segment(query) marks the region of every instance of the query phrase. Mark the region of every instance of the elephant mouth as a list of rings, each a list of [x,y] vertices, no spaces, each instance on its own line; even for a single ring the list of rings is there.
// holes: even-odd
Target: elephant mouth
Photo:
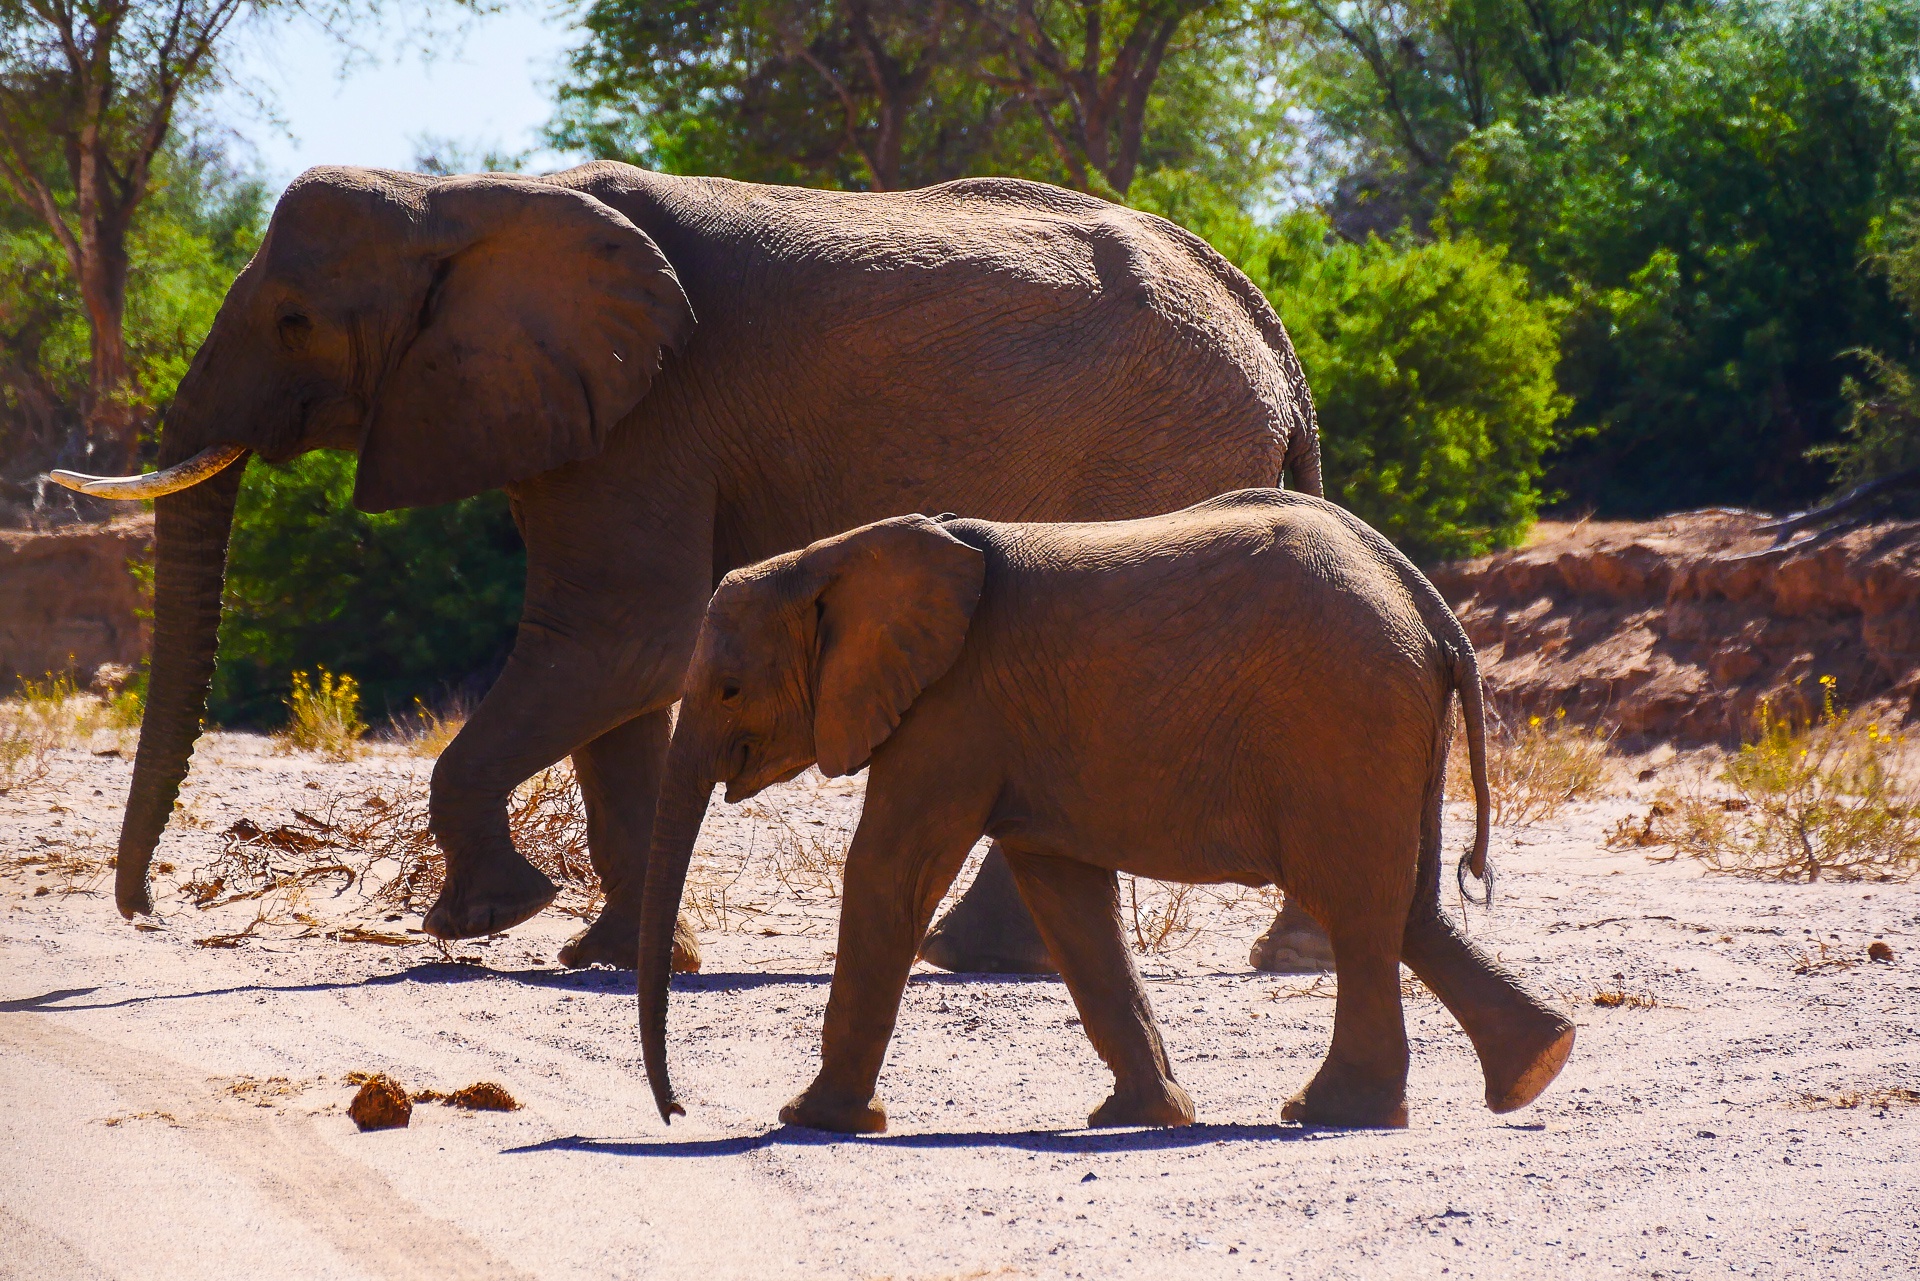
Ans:
[[[761,745],[755,740],[747,739],[736,747],[732,757],[733,768],[726,780],[726,801],[732,805],[750,799],[766,788],[795,778],[813,764],[810,758],[797,761],[765,760],[757,762],[753,759]]]

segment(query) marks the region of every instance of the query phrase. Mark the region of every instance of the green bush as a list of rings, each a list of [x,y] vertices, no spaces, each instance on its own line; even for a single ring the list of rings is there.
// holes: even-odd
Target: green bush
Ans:
[[[1543,498],[1537,484],[1567,402],[1557,391],[1558,311],[1554,304],[1531,297],[1525,275],[1498,251],[1468,237],[1350,243],[1333,238],[1323,217],[1302,211],[1265,225],[1237,212],[1184,175],[1161,173],[1143,181],[1142,204],[1203,234],[1261,288],[1286,324],[1306,372],[1319,417],[1327,492],[1421,562],[1472,555],[1519,541]]]
[[[1878,274],[1863,267],[1880,222],[1894,201],[1913,191],[1920,110],[1920,2],[1807,1],[1713,6],[1679,22],[1669,42],[1626,51],[1593,75],[1585,95],[1546,101],[1524,118],[1482,130],[1455,152],[1460,169],[1442,208],[1445,222],[1508,248],[1539,288],[1570,299],[1562,372],[1577,438],[1552,475],[1572,496],[1624,514],[1647,514],[1713,503],[1780,505],[1802,502],[1824,487],[1824,469],[1803,462],[1807,447],[1835,439],[1846,412],[1842,383],[1850,348],[1899,351],[1912,342],[1912,326]]]
[[[280,468],[251,463],[242,485],[231,546],[219,659],[210,711],[216,721],[276,725],[285,715],[294,671],[327,668],[356,678],[370,718],[408,711],[416,697],[434,698],[465,678],[489,672],[508,652],[521,607],[525,553],[502,494],[492,493],[454,504],[368,515],[350,506],[356,461],[348,455],[320,450]]]

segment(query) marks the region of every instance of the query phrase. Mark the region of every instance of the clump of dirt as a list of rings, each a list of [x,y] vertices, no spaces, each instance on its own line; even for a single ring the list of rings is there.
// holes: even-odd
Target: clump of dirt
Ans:
[[[524,1106],[501,1085],[491,1082],[478,1082],[447,1094],[427,1087],[411,1095],[414,1103],[439,1103],[468,1110],[515,1111]]]
[[[1868,956],[1871,961],[1890,964],[1895,961],[1895,954],[1890,946],[1883,940],[1874,940],[1868,948]]]
[[[364,1078],[348,1109],[350,1117],[361,1131],[406,1127],[411,1120],[412,1103],[403,1087],[382,1072]]]
[[[1775,549],[1757,514],[1710,510],[1642,522],[1541,522],[1526,547],[1435,568],[1430,577],[1455,608],[1479,653],[1484,677],[1497,704],[1546,717],[1562,709],[1579,723],[1612,727],[1628,740],[1731,745],[1749,730],[1763,698],[1779,713],[1809,718],[1820,709],[1819,676],[1834,676],[1844,705],[1909,718],[1920,693],[1920,522],[1888,523]]]
[[[444,1102],[451,1106],[472,1110],[505,1111],[519,1110],[523,1105],[502,1086],[492,1082],[477,1082],[447,1095]]]

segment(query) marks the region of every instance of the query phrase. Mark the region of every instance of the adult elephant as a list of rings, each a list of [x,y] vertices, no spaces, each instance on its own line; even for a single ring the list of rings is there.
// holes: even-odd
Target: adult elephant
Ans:
[[[189,763],[213,670],[227,542],[245,455],[277,463],[319,447],[358,452],[355,505],[367,511],[441,503],[504,487],[529,553],[524,613],[507,667],[433,770],[430,818],[449,872],[424,928],[445,940],[499,932],[538,914],[556,891],[512,846],[505,808],[518,783],[571,754],[584,793],[591,857],[607,896],[602,916],[560,954],[565,962],[631,965],[669,721],[707,598],[724,572],[847,528],[915,509],[1005,520],[1127,518],[1168,511],[1229,489],[1272,484],[1286,466],[1299,488],[1322,492],[1312,400],[1283,327],[1257,289],[1198,238],[1158,218],[1041,184],[984,178],[902,193],[848,194],[665,175],[599,162],[544,178],[492,175],[439,179],[382,170],[325,167],[305,172],[280,199],[260,250],[234,283],[165,420],[157,474],[129,479],[64,478],[89,492],[157,498],[154,643],[147,710],[119,847],[115,899],[126,916],[151,911],[147,869]],[[970,930],[948,930],[937,959],[951,968],[1046,966],[1031,929],[1006,929],[1004,905],[989,907]]]

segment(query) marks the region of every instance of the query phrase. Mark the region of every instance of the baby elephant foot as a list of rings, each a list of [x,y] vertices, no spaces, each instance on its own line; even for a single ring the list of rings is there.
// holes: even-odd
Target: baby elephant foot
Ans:
[[[1171,1080],[1158,1080],[1142,1090],[1116,1091],[1091,1114],[1088,1121],[1089,1128],[1131,1127],[1137,1126],[1178,1127],[1193,1124],[1197,1116],[1191,1098],[1183,1088]]]
[[[557,886],[516,851],[487,859],[481,866],[458,872],[450,869],[445,885],[423,921],[424,932],[446,941],[484,936],[505,931],[537,915],[557,897]]]
[[[1325,1127],[1367,1129],[1399,1129],[1408,1127],[1408,1114],[1405,1104],[1404,1083],[1369,1082],[1350,1073],[1330,1073],[1324,1066],[1311,1082],[1284,1105],[1281,1115],[1283,1120]]]
[[[622,969],[635,969],[638,952],[638,925],[630,917],[609,906],[588,930],[577,935],[560,949],[558,958],[563,967],[580,968],[600,964]],[[675,924],[671,968],[674,973],[697,973],[701,966],[701,957],[697,938],[690,924],[682,916]]]
[[[886,1106],[877,1098],[856,1102],[829,1096],[815,1085],[788,1103],[780,1112],[780,1120],[785,1124],[844,1134],[874,1134],[886,1132],[887,1124]]]
[[[1558,1075],[1570,1055],[1575,1039],[1575,1028],[1567,1019],[1542,1008],[1522,1027],[1485,1048],[1481,1054],[1487,1105],[1496,1114],[1512,1112],[1533,1102]]]

